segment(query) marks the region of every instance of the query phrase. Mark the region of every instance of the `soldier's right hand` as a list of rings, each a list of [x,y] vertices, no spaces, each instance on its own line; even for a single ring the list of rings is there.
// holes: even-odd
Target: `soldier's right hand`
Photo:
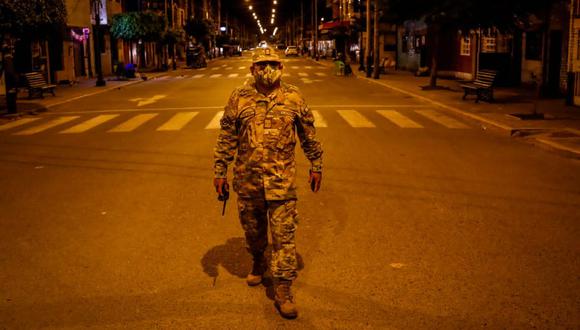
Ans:
[[[227,179],[225,178],[214,178],[213,184],[219,196],[223,196],[228,189]]]

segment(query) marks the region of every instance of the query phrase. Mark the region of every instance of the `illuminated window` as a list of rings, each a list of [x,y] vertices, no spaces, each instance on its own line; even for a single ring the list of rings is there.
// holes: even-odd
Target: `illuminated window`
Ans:
[[[463,56],[471,56],[471,39],[468,35],[467,37],[461,37],[460,46],[460,55]]]

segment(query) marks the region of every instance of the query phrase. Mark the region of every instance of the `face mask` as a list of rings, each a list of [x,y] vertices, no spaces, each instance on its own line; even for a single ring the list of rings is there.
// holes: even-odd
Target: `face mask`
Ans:
[[[279,66],[273,66],[269,64],[264,66],[256,66],[256,70],[254,72],[254,76],[256,83],[262,84],[266,87],[271,87],[280,81],[282,74],[281,70],[280,70]]]

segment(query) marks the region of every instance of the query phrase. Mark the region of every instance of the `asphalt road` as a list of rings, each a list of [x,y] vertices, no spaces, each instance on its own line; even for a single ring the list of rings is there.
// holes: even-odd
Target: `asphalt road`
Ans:
[[[580,163],[483,129],[475,123],[360,79],[333,76],[330,69],[305,59],[290,59],[285,63],[286,81],[299,86],[317,117],[318,133],[325,149],[323,187],[317,195],[307,190],[308,163],[298,148],[299,225],[297,241],[301,269],[294,290],[301,316],[292,322],[281,319],[273,306],[271,285],[249,288],[243,280],[252,263],[245,250],[233,199],[223,217],[212,186],[212,151],[218,132],[214,125],[231,91],[248,77],[248,57],[213,61],[206,70],[177,70],[161,78],[69,102],[11,128],[0,126],[0,299],[0,328],[242,328],[384,328],[405,329],[446,328],[580,328],[580,244]]]

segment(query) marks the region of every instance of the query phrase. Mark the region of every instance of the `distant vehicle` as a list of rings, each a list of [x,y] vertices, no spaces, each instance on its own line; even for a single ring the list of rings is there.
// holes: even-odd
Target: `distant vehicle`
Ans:
[[[238,45],[234,45],[230,47],[232,47],[232,55],[242,56],[242,47]]]
[[[285,55],[286,57],[293,56],[298,56],[298,50],[296,46],[288,46],[285,51]]]

